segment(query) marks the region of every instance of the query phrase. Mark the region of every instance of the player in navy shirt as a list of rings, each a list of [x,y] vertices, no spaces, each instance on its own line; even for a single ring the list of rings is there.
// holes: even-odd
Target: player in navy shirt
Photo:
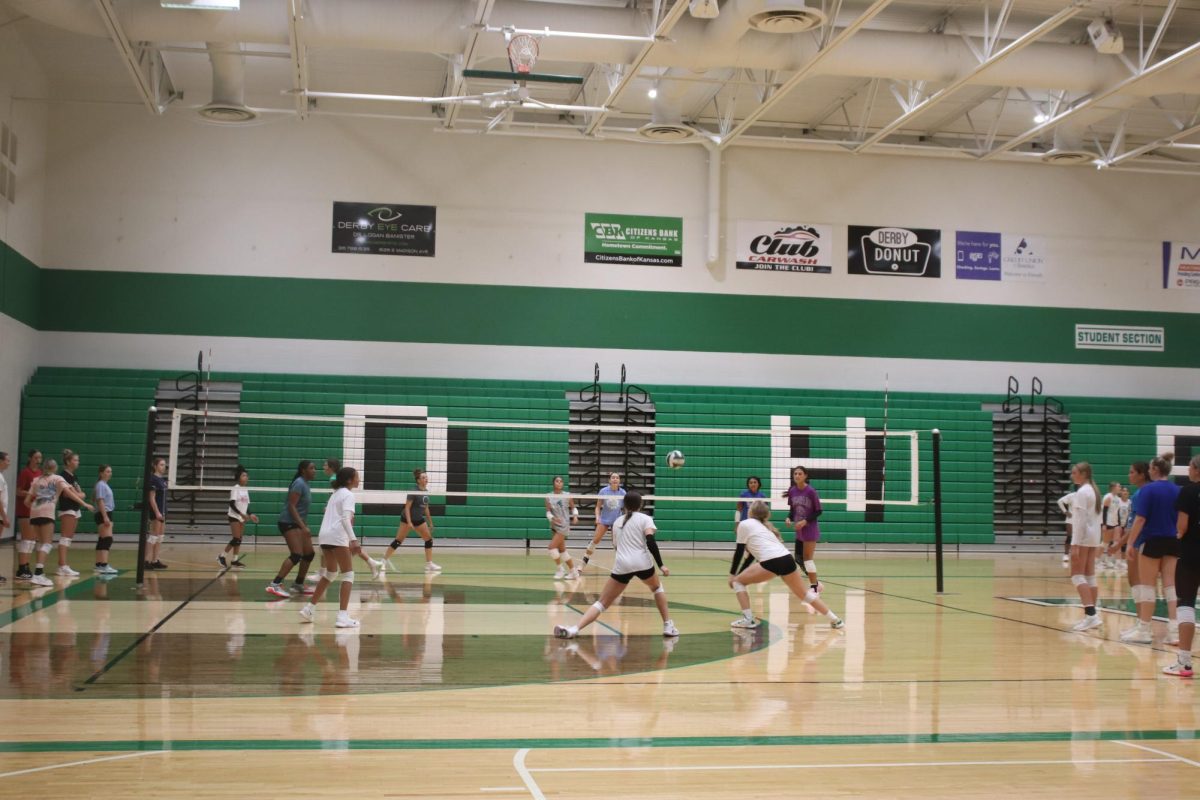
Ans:
[[[1156,584],[1160,575],[1171,621],[1168,627],[1167,643],[1177,641],[1178,629],[1176,619],[1175,567],[1180,551],[1180,544],[1176,534],[1176,500],[1180,488],[1169,479],[1173,464],[1173,454],[1167,453],[1152,460],[1147,471],[1151,480],[1140,488],[1133,500],[1134,525],[1131,533],[1132,547],[1137,553],[1137,575],[1133,590],[1138,611],[1138,624],[1122,633],[1121,638],[1124,642],[1150,644],[1153,640],[1150,626],[1156,599]],[[1135,476],[1135,471],[1140,475],[1139,464],[1130,468],[1131,481]]]

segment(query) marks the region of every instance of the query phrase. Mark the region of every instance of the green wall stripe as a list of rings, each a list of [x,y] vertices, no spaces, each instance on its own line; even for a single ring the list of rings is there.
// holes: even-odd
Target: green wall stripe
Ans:
[[[0,312],[34,328],[38,327],[41,270],[31,261],[6,243],[0,240]]]
[[[1200,351],[1190,344],[1200,340],[1200,314],[671,292],[278,278],[74,270],[42,270],[40,300],[42,330],[280,338],[317,338],[367,341],[641,349],[730,353],[750,353],[1189,367],[1200,367]],[[1166,330],[1165,353],[1074,350],[1074,324],[1163,326]]]
[[[887,745],[982,743],[1019,743],[1132,740],[1136,741],[1191,740],[1200,737],[1200,731],[1182,729],[1178,730],[1133,730],[948,733],[918,733],[831,735],[629,737],[619,738],[373,739],[231,739],[54,741],[0,742],[0,753],[64,752],[187,751],[235,751],[346,750],[573,749],[709,747]]]

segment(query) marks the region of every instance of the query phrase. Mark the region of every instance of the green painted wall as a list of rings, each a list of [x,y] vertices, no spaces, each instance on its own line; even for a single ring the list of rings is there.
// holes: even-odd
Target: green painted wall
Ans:
[[[0,240],[0,312],[34,328],[38,327],[40,306],[41,278],[43,272],[31,261],[4,242]]]

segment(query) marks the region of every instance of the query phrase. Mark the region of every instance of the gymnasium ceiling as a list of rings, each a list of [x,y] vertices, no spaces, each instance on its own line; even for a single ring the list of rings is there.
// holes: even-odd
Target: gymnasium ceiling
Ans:
[[[1035,163],[1200,175],[1200,0],[1105,2],[1029,0],[719,0],[716,19],[694,16],[687,0],[241,0],[239,11],[164,10],[158,0],[0,0],[0,21],[30,45],[49,78],[49,102],[133,104],[146,114],[189,115],[199,123],[258,125],[323,115],[393,117],[472,135],[638,140],[649,146],[758,147]],[[504,29],[541,31],[535,73],[575,76],[582,84],[530,82],[523,94],[509,80],[463,77],[463,69],[509,71]],[[1102,53],[1086,29],[1096,19],[1124,38],[1121,53]],[[816,21],[811,31],[787,31]]]

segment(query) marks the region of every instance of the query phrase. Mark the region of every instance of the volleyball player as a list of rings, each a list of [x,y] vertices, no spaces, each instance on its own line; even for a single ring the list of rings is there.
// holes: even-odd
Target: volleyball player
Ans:
[[[1137,575],[1133,589],[1137,606],[1138,622],[1121,634],[1121,642],[1152,644],[1151,622],[1155,605],[1157,579],[1161,576],[1170,619],[1175,620],[1176,593],[1174,583],[1175,567],[1180,551],[1180,544],[1177,534],[1177,513],[1175,507],[1180,488],[1169,479],[1174,455],[1168,453],[1155,458],[1149,464],[1149,482],[1140,487],[1133,501],[1134,521],[1131,548],[1137,555]],[[1178,641],[1178,626],[1176,622],[1169,622],[1167,643]],[[1134,479],[1135,468],[1138,464],[1130,468],[1130,480]]]
[[[392,542],[388,547],[381,561],[382,565],[389,565],[391,557],[403,543],[411,531],[416,530],[424,542],[425,564],[425,572],[430,573],[439,572],[442,568],[432,561],[433,537],[433,522],[429,510],[428,475],[422,467],[412,470],[417,490],[409,493],[404,506],[403,519]]]
[[[56,574],[62,577],[77,577],[80,573],[69,566],[68,559],[68,551],[73,541],[81,516],[80,505],[66,495],[59,498],[58,512],[60,531],[58,546],[58,567]],[[76,476],[80,461],[79,456],[70,449],[64,449],[62,453],[63,468],[60,474],[64,481],[80,496],[86,496]]]
[[[1071,480],[1078,488],[1071,496],[1071,580],[1079,595],[1085,611],[1085,617],[1073,626],[1073,631],[1083,631],[1102,626],[1102,621],[1096,611],[1098,590],[1095,572],[1097,555],[1102,543],[1101,521],[1102,501],[1094,482],[1092,466],[1087,462],[1078,462],[1071,470]]]
[[[749,508],[755,498],[766,498],[761,491],[761,480],[756,476],[749,476],[746,481],[746,488],[738,495],[743,498],[751,498],[737,503],[735,514],[735,539],[736,543],[734,555],[730,567],[730,575],[734,575],[744,570],[752,564],[755,558],[753,554],[745,554],[746,548],[746,542],[740,524],[748,518]]]
[[[277,526],[287,543],[289,554],[282,563],[276,576],[266,589],[267,593],[281,597],[288,597],[292,594],[308,594],[312,591],[304,586],[307,571],[315,555],[310,529],[307,525],[307,517],[311,502],[311,489],[309,482],[316,478],[316,464],[310,460],[301,460],[290,485],[283,509],[278,517]],[[282,583],[294,566],[298,569],[295,580],[289,591],[283,588]]]
[[[609,484],[598,491],[600,497],[597,501],[595,510],[596,526],[595,531],[583,557],[581,569],[587,566],[604,534],[612,529],[613,524],[621,514],[623,506],[623,499],[627,491],[621,487],[621,477],[618,473],[614,472],[609,475]]]
[[[240,569],[246,566],[240,559],[240,549],[244,536],[245,521],[259,522],[257,515],[249,513],[250,497],[247,487],[249,478],[247,470],[240,463],[234,470],[235,483],[231,489],[227,512],[227,518],[231,533],[231,539],[217,559],[218,563],[223,567]],[[228,558],[232,554],[232,561]]]
[[[164,534],[167,509],[167,463],[165,458],[155,457],[152,461],[152,471],[147,488],[147,501],[150,510],[149,531],[147,537],[146,558],[144,570],[164,570],[168,566],[159,559],[159,550]]]
[[[1192,457],[1188,465],[1189,484],[1181,489],[1176,500],[1176,534],[1180,542],[1180,556],[1175,569],[1175,582],[1178,600],[1177,616],[1179,632],[1178,637],[1178,650],[1176,662],[1163,668],[1165,674],[1183,677],[1193,677],[1193,668],[1191,651],[1195,629],[1195,606],[1200,579],[1200,454]]]
[[[615,551],[614,564],[609,578],[602,590],[600,597],[586,612],[577,624],[572,626],[555,625],[553,633],[557,638],[571,639],[595,620],[624,592],[633,577],[637,577],[652,591],[654,600],[663,622],[663,637],[678,637],[679,633],[670,617],[665,590],[655,572],[656,563],[664,578],[669,575],[669,569],[665,567],[655,539],[656,528],[652,518],[640,512],[643,497],[637,492],[623,493],[624,515],[613,522],[612,528]]]
[[[109,483],[112,475],[111,466],[102,463],[98,468],[98,479],[93,489],[93,496],[95,508],[94,519],[97,529],[97,539],[95,547],[95,559],[94,572],[101,576],[117,575],[119,571],[109,565],[109,553],[113,539],[113,523],[111,515],[115,508],[115,498]]]
[[[783,543],[779,531],[769,522],[770,510],[768,504],[760,499],[750,503],[748,518],[738,524],[738,537],[745,540],[746,546],[758,563],[750,565],[728,580],[729,585],[735,592],[742,615],[730,625],[736,628],[754,628],[759,625],[751,609],[747,585],[768,581],[777,576],[781,577],[793,594],[812,605],[814,609],[828,617],[832,628],[837,629],[844,627],[844,623],[820,598],[814,588],[806,586],[797,571],[797,563]]]
[[[1070,492],[1057,499],[1056,504],[1060,511],[1065,516],[1065,527],[1064,550],[1062,558],[1064,566],[1070,566],[1070,552],[1071,542],[1073,535],[1072,512],[1073,496],[1075,492]]]
[[[30,508],[25,500],[32,482],[41,475],[42,453],[35,449],[28,452],[26,465],[18,474],[15,499],[17,526],[18,569],[14,578],[18,581],[27,582],[32,575],[28,565],[28,556],[23,563],[20,559],[20,553],[31,553],[32,549],[23,549],[30,546],[22,543],[35,541],[30,522]]]
[[[1109,484],[1109,490],[1102,499],[1102,548],[1100,552],[1098,568],[1102,572],[1116,569],[1115,561],[1111,554],[1112,544],[1115,539],[1120,523],[1120,501],[1121,483],[1114,481]]]
[[[30,526],[37,543],[37,563],[33,574],[24,579],[36,586],[54,586],[44,574],[44,562],[52,547],[55,507],[62,494],[90,510],[94,509],[84,495],[72,488],[62,476],[56,474],[58,465],[52,458],[43,462],[41,475],[33,481],[26,495],[26,503],[30,509]],[[29,558],[35,540],[23,540],[19,546],[19,559],[27,575]]]
[[[566,540],[572,522],[577,523],[579,516],[574,500],[569,493],[564,491],[564,479],[560,476],[555,476],[552,482],[553,491],[545,497],[546,516],[550,526],[551,536],[549,544],[549,554],[556,565],[555,580],[565,578],[573,580],[579,577],[579,571],[575,566],[573,558],[566,549]]]
[[[354,553],[367,564],[373,578],[377,578],[384,572],[386,561],[370,557],[363,549],[359,549]],[[329,481],[330,487],[336,490],[336,477],[342,467],[340,460],[333,458],[327,458],[323,465],[323,470]],[[314,576],[310,575],[307,580],[313,580]]]
[[[12,524],[9,516],[8,493],[7,481],[4,477],[3,472],[10,466],[10,458],[7,452],[0,451],[0,537]],[[4,575],[0,574],[0,584],[6,583],[7,579]]]
[[[795,561],[802,564],[812,590],[818,594],[822,588],[819,582],[814,558],[816,545],[820,537],[818,519],[822,512],[819,495],[808,482],[808,473],[804,466],[795,466],[792,470],[792,485],[782,494],[789,502],[788,521],[795,531]]]
[[[348,607],[354,580],[353,557],[361,548],[353,527],[355,497],[352,490],[358,487],[360,481],[358,471],[351,467],[343,467],[338,470],[333,483],[334,492],[326,505],[318,539],[322,552],[323,570],[311,599],[299,612],[302,622],[310,623],[314,621],[317,604],[321,601],[327,588],[340,571],[339,611],[334,625],[339,628],[355,628],[359,626],[359,621],[349,616]]]

